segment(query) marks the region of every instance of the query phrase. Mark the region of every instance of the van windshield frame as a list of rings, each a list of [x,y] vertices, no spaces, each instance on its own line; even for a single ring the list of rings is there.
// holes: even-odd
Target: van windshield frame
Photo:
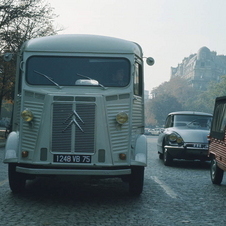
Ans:
[[[51,56],[32,56],[28,58],[26,65],[26,82],[31,85],[46,86],[55,86],[54,82],[60,86],[85,86],[83,85],[94,86],[100,84],[106,87],[127,87],[131,80],[130,75],[130,62],[127,58],[117,57],[112,58],[104,57],[85,57]],[[85,82],[83,80],[90,81],[88,80],[97,81],[97,83],[89,82]],[[41,76],[40,74],[44,74],[46,76]],[[83,74],[83,77],[79,76]],[[78,82],[82,80],[83,82]]]

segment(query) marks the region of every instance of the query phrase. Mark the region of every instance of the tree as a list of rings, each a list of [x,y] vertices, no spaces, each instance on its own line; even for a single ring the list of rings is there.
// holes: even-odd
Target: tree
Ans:
[[[211,113],[213,113],[215,98],[221,96],[226,96],[226,88],[225,90],[226,84],[226,75],[223,76],[221,76],[220,81],[221,82],[211,82],[209,85],[207,90],[199,94],[196,98],[190,99],[189,104],[191,110],[197,111],[201,111]]]
[[[175,97],[180,104],[181,102],[182,107],[185,108],[186,108],[186,103],[189,98],[195,98],[200,92],[199,90],[195,90],[192,86],[190,86],[187,80],[183,78],[179,77],[175,77],[168,82],[165,82],[160,85],[160,86],[155,88],[151,93],[153,97],[157,97],[159,95],[163,94],[167,95],[169,94]]]
[[[146,127],[154,127],[158,125],[157,120],[156,122],[155,116],[151,110],[150,111],[151,107],[151,101],[152,101],[150,98],[149,100],[145,100],[145,123]]]
[[[196,99],[196,97],[200,92],[189,85],[188,81],[185,79],[180,77],[176,77],[168,81],[163,83],[159,86],[153,89],[151,93],[152,94],[152,98],[150,101],[151,105],[146,109],[146,122],[151,122],[155,121],[153,119],[157,120],[157,124],[162,125],[162,124],[165,120],[167,114],[173,111],[185,110],[189,110],[189,108],[187,104],[188,99]]]
[[[2,100],[5,99],[12,100],[13,94],[15,74],[16,62],[16,56],[22,44],[27,40],[38,37],[52,35],[57,33],[57,31],[53,25],[53,20],[56,16],[53,12],[53,8],[43,0],[0,0],[0,54],[2,55],[6,52],[10,52],[14,54],[14,56],[11,61],[7,62],[3,61],[3,59],[0,59],[0,111],[1,113]]]
[[[177,98],[169,94],[161,94],[151,100],[150,109],[150,110],[154,115],[157,122],[160,126],[164,124],[166,117],[169,113],[174,111],[178,111],[182,110],[182,105],[178,102]]]
[[[43,0],[0,0],[0,32],[1,48],[1,52],[7,49],[15,53],[18,51],[23,42],[32,38],[56,34],[53,24],[52,25],[53,20],[56,16],[53,12],[53,8]]]

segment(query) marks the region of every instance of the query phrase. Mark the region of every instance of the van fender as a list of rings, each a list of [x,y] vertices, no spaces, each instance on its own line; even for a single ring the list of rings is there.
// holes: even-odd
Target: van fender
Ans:
[[[14,131],[10,133],[7,139],[5,148],[5,152],[4,161],[2,162],[6,163],[17,162],[18,156],[18,150],[19,136],[19,132],[14,132]]]
[[[147,139],[145,135],[141,135],[136,139],[135,148],[135,153],[134,151],[135,156],[135,160],[131,162],[131,166],[132,165],[147,166]]]

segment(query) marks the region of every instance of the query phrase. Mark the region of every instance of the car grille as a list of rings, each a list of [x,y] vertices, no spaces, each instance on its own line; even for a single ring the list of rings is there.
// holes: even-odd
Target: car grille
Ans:
[[[80,103],[76,102],[70,103],[64,103],[60,102],[60,103],[55,102],[53,105],[52,130],[52,152],[69,152],[94,153],[95,146],[95,142],[94,136],[95,132],[95,117],[96,107],[95,103]]]

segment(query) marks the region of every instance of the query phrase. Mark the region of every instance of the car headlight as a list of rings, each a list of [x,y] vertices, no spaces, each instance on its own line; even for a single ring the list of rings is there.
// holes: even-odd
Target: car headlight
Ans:
[[[180,144],[184,143],[183,139],[178,133],[174,132],[170,134],[169,137],[168,136],[170,142]]]
[[[26,109],[23,111],[22,110],[21,117],[22,117],[24,121],[29,122],[31,122],[32,121],[34,117],[32,112],[30,110]]]
[[[121,125],[127,122],[128,120],[128,114],[125,112],[121,112],[116,115],[116,119],[117,123],[121,124]]]
[[[173,133],[169,135],[169,139],[171,142],[175,142],[177,138],[177,135],[174,133]]]

